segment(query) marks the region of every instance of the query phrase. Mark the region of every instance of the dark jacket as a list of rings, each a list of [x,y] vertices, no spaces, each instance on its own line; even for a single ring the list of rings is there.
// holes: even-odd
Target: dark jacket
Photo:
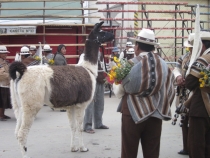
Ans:
[[[198,78],[190,74],[190,75],[187,76],[185,80],[185,84],[186,88],[190,90],[191,91],[195,90],[194,91],[193,95],[189,103],[189,116],[200,117],[208,117],[208,114],[206,110],[205,105],[202,98],[201,91],[199,88],[199,82]]]
[[[54,61],[54,65],[67,65],[67,62],[65,57],[62,53],[58,52],[55,54]]]

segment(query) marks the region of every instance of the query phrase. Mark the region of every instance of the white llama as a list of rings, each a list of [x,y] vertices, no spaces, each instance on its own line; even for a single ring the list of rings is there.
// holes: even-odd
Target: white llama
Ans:
[[[111,33],[102,31],[100,28],[103,22],[101,22],[96,24],[86,40],[84,62],[78,66],[36,66],[26,67],[22,62],[16,62],[12,63],[9,69],[11,80],[10,84],[12,104],[17,122],[15,132],[23,157],[27,157],[26,152],[27,150],[26,145],[28,133],[35,117],[38,112],[44,104],[48,105],[52,108],[66,109],[71,127],[71,151],[75,152],[79,150],[85,152],[89,150],[83,145],[82,127],[85,108],[92,101],[95,89],[97,73],[98,50],[101,43],[112,41],[115,36]],[[75,134],[78,130],[79,141],[79,145],[76,145],[75,140]]]

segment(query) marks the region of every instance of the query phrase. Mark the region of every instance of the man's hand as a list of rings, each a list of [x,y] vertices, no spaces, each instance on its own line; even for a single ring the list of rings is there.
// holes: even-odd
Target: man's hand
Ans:
[[[178,86],[181,86],[185,84],[185,79],[181,76],[183,75],[179,75],[178,77],[177,75],[176,82]]]

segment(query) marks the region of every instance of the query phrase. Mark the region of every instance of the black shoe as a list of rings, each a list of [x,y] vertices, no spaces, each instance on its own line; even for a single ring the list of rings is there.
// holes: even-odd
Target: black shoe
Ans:
[[[66,112],[66,110],[60,110],[60,112]]]
[[[183,155],[189,155],[187,151],[183,150],[182,150],[178,152],[178,154]]]

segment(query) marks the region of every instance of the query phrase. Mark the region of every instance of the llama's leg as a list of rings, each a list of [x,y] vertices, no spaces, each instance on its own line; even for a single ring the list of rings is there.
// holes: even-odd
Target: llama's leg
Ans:
[[[27,158],[26,152],[27,152],[26,144],[27,140],[27,137],[32,124],[36,115],[41,108],[43,104],[38,103],[40,104],[35,103],[34,105],[24,104],[22,111],[22,119],[20,128],[18,132],[18,135],[17,136],[21,151],[24,158]]]
[[[67,108],[67,113],[69,120],[71,131],[71,151],[73,152],[77,152],[79,150],[75,143],[76,141],[75,142],[76,136],[75,137],[76,130],[76,126],[75,113],[74,115],[75,111],[75,106],[71,106],[68,110]]]
[[[86,106],[76,106],[75,109],[75,114],[77,122],[77,126],[78,130],[77,128],[79,140],[79,145],[80,151],[85,152],[89,151],[87,150],[89,149],[85,147],[83,141],[83,123],[84,117]]]

